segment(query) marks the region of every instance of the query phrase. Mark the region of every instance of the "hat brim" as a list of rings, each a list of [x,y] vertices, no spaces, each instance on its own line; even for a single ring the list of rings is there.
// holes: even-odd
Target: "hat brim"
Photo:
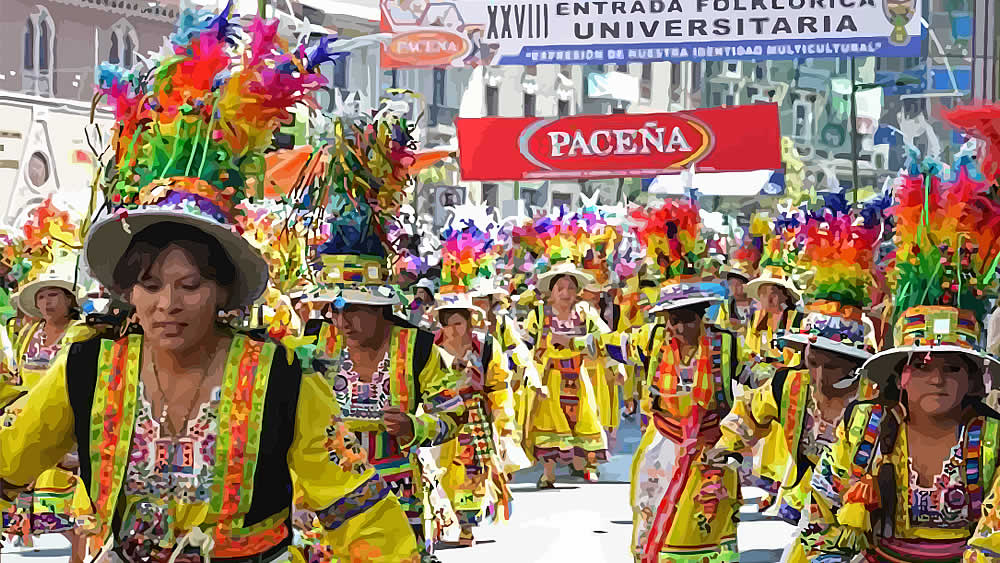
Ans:
[[[735,278],[742,279],[745,283],[749,283],[751,280],[750,276],[742,272],[734,271],[723,272],[724,279]]]
[[[1000,361],[987,353],[953,345],[941,345],[935,346],[922,345],[918,346],[903,346],[889,349],[878,353],[870,357],[862,366],[862,370],[865,376],[878,385],[885,385],[900,362],[908,360],[913,354],[925,354],[960,353],[968,356],[977,362],[984,362],[986,371],[990,375],[991,389],[997,389],[1000,384]]]
[[[777,278],[755,278],[747,283],[745,287],[746,294],[751,298],[756,300],[759,299],[758,291],[762,287],[769,284],[778,286],[783,288],[790,293],[797,300],[801,299],[801,292],[790,280]]]
[[[719,296],[701,296],[699,297],[693,297],[674,300],[654,306],[650,309],[650,313],[652,314],[700,305],[710,305],[724,300]]]
[[[436,315],[437,314],[444,311],[470,311],[478,315],[482,318],[486,318],[486,312],[481,308],[474,305],[452,304],[447,304],[445,305],[438,306],[433,309]]]
[[[494,296],[509,296],[510,294],[508,291],[498,287],[494,287],[489,289],[477,290],[470,292],[470,296],[474,299],[478,299],[487,298]]]
[[[22,289],[17,293],[15,306],[25,315],[34,318],[41,318],[42,314],[36,304],[36,299],[39,292],[46,288],[56,288],[65,290],[73,296],[74,306],[79,306],[79,297],[76,292],[76,288],[73,282],[65,280],[56,280],[36,280],[24,285]]]
[[[114,271],[135,235],[150,226],[164,222],[172,222],[195,227],[218,241],[235,267],[237,273],[232,292],[226,305],[227,309],[237,309],[253,304],[265,291],[269,275],[268,264],[247,240],[229,226],[179,210],[147,209],[129,211],[126,217],[106,216],[92,226],[85,244],[85,256],[91,275],[109,290],[114,287]],[[124,299],[125,295],[116,295]]]
[[[780,344],[791,343],[803,346],[809,345],[830,352],[849,357],[856,360],[865,361],[872,357],[872,353],[825,337],[797,333],[784,335],[775,338]]]
[[[550,270],[539,275],[538,278],[540,288],[546,293],[551,292],[551,287],[556,277],[563,276],[570,276],[576,281],[578,288],[582,290],[585,286],[594,281],[593,277],[583,271],[573,268],[558,268],[560,269]]]

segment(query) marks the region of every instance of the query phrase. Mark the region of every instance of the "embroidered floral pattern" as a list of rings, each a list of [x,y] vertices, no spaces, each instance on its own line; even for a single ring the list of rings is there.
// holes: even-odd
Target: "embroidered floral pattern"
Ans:
[[[333,382],[333,389],[344,418],[368,421],[380,421],[384,410],[389,404],[391,396],[389,370],[390,372],[390,360],[388,352],[379,363],[370,383],[363,381],[355,370],[354,363],[350,357],[348,349],[344,347],[337,363],[338,367]]]
[[[44,331],[41,326],[32,334],[21,362],[21,369],[43,371],[48,369],[52,361],[61,349],[62,343],[62,339],[58,339],[50,345],[45,345],[44,340]]]
[[[325,446],[331,462],[338,465],[345,471],[359,474],[363,474],[371,467],[368,462],[367,455],[354,433],[350,432],[340,419],[334,418],[326,430],[327,437]]]
[[[957,444],[951,451],[949,458],[943,464],[942,472],[934,477],[933,486],[928,488],[917,485],[917,473],[910,466],[910,519],[914,525],[938,528],[964,528],[969,526],[968,499],[963,476],[964,465],[962,446]]]
[[[213,481],[213,470],[216,459],[216,439],[219,429],[217,410],[221,392],[220,388],[214,389],[211,399],[199,408],[197,416],[189,422],[184,436],[176,440],[178,447],[172,447],[169,440],[162,439],[162,430],[153,415],[153,409],[146,395],[145,387],[139,382],[139,401],[136,424],[130,452],[130,461],[123,489],[126,495],[133,496],[159,498],[164,500],[188,503],[207,502],[210,498]]]

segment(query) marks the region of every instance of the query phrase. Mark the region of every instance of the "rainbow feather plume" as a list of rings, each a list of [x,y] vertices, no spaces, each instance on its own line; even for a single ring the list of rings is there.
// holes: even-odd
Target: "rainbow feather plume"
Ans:
[[[692,200],[670,200],[666,201],[659,207],[651,209],[637,208],[631,212],[630,217],[641,245],[645,248],[648,259],[657,265],[662,276],[666,279],[696,274],[695,265],[699,259],[699,238],[701,229],[700,210]]]
[[[141,189],[160,179],[175,177],[199,178],[218,191],[213,197],[233,208],[248,197],[247,190],[263,189],[266,168],[264,154],[271,145],[274,130],[293,119],[289,109],[298,104],[313,104],[311,95],[326,82],[316,67],[343,55],[329,52],[329,38],[311,47],[291,47],[277,34],[278,22],[255,19],[246,28],[240,26],[228,7],[219,15],[206,10],[185,10],[177,31],[171,36],[168,49],[153,61],[154,67],[149,73],[102,63],[98,73],[99,93],[109,99],[117,120],[112,146],[114,151],[113,176],[105,183],[107,200],[115,206],[135,206]]]
[[[986,312],[987,297],[996,296],[996,271],[1000,255],[1000,204],[990,197],[990,186],[985,182],[973,180],[965,166],[959,166],[956,177],[942,182],[936,168],[925,163],[920,169],[920,175],[908,174],[898,182],[895,194],[897,203],[889,210],[896,223],[895,241],[896,251],[889,277],[890,286],[894,289],[896,311],[920,305],[939,305],[971,310],[982,320]]]
[[[869,289],[874,285],[873,270],[876,249],[879,241],[880,229],[866,227],[862,221],[846,213],[831,213],[810,218],[802,229],[801,237],[803,242],[802,250],[798,258],[799,266],[809,271],[807,292],[813,301],[833,301],[860,308],[868,304]]]

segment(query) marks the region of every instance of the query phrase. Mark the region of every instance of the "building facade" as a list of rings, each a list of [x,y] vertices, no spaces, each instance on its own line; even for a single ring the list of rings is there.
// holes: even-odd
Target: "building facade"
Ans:
[[[172,30],[179,14],[179,0],[142,1],[138,0],[4,0],[0,16],[0,49],[6,56],[0,58],[0,170],[0,221],[16,223],[20,210],[52,193],[63,193],[66,200],[85,210],[95,169],[95,160],[91,146],[107,140],[112,122],[110,113],[100,107],[95,111],[94,120],[100,133],[91,125],[91,110],[94,98],[95,69],[100,62],[109,61],[131,66],[145,53],[157,50]]]

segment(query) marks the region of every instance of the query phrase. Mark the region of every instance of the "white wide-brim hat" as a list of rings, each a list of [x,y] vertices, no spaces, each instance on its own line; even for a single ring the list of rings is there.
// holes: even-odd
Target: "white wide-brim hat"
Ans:
[[[253,304],[265,291],[269,275],[268,265],[259,252],[231,226],[200,216],[191,214],[183,210],[158,207],[133,209],[120,216],[116,215],[106,216],[93,225],[87,236],[84,252],[91,275],[106,288],[113,291],[115,269],[128,248],[134,236],[148,227],[165,222],[179,223],[197,228],[218,241],[235,267],[236,276],[226,308],[230,310],[237,309]],[[125,295],[116,296],[125,299]]]
[[[497,295],[508,296],[510,292],[502,286],[497,284],[494,278],[478,278],[479,281],[474,285],[475,289],[470,294],[473,299],[480,298],[486,298]]]
[[[707,283],[698,278],[691,276],[684,276],[678,278],[674,278],[662,284],[659,290],[656,303],[650,308],[650,314],[655,314],[663,312],[701,305],[710,305],[725,300],[722,296],[710,290]]]
[[[16,299],[12,299],[12,303],[25,315],[35,318],[41,318],[42,314],[36,303],[37,294],[47,288],[56,288],[64,290],[72,296],[74,307],[79,305],[79,297],[74,282],[66,279],[62,275],[49,272],[41,275],[35,280],[24,285],[22,289],[16,294]]]
[[[484,310],[473,303],[473,296],[469,293],[444,293],[436,296],[436,304],[433,310],[437,313],[448,310],[467,310],[480,315],[480,318],[485,318],[486,314]]]
[[[762,271],[761,275],[748,282],[745,287],[746,294],[751,298],[756,300],[760,298],[758,294],[760,288],[768,284],[778,286],[783,288],[791,294],[793,298],[797,300],[801,299],[801,291],[787,275],[780,268],[774,267],[767,267]]]
[[[539,288],[546,293],[550,292],[553,281],[556,277],[565,275],[574,278],[577,283],[578,288],[582,290],[586,285],[594,281],[593,277],[589,274],[578,268],[573,264],[569,262],[559,262],[553,266],[547,271],[538,275]]]
[[[867,360],[873,356],[871,352],[821,336],[811,334],[793,333],[787,333],[775,338],[783,343],[791,343],[803,346],[810,345],[816,348],[856,359],[863,361]]]
[[[321,290],[308,294],[301,299],[305,302],[316,303],[331,303],[338,307],[351,304],[374,306],[394,306],[400,303],[399,297],[392,287],[385,285],[379,286],[367,286],[335,287]]]
[[[946,306],[917,306],[906,309],[897,319],[894,332],[894,339],[899,345],[876,354],[869,358],[862,367],[863,374],[877,384],[884,385],[903,361],[909,363],[914,355],[957,353],[968,356],[975,364],[983,366],[984,374],[989,376],[990,388],[997,389],[1000,384],[1000,361],[977,345],[980,335],[979,322],[973,312]]]
[[[968,356],[978,365],[983,365],[985,373],[989,375],[990,388],[995,389],[1000,388],[1000,360],[986,352],[951,344],[923,345],[895,347],[878,353],[870,357],[862,367],[864,375],[878,385],[884,385],[889,379],[898,365],[902,362],[909,362],[914,355],[929,354],[960,353]]]

